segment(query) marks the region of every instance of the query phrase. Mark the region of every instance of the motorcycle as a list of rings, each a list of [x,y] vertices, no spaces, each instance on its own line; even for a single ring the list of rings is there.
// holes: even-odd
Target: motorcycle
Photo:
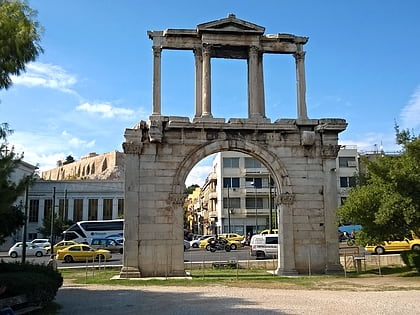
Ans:
[[[218,239],[210,241],[210,250],[211,252],[215,252],[217,250],[226,250],[224,251],[229,252],[231,251],[231,247],[228,245],[226,240]]]

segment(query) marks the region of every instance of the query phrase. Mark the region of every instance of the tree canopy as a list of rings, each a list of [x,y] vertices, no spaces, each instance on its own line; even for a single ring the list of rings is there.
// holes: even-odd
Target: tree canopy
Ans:
[[[40,44],[40,37],[42,32],[42,28],[36,19],[36,11],[32,10],[25,2],[14,0],[0,0],[0,89],[7,89],[12,85],[12,81],[9,75],[20,75],[26,68],[26,62],[34,61],[43,50]]]
[[[402,154],[396,156],[378,155],[373,161],[363,160],[366,165],[366,173],[360,176],[359,185],[351,190],[348,197],[342,206],[338,209],[337,214],[340,220],[359,224],[363,227],[358,234],[359,244],[378,243],[387,240],[402,239],[413,231],[420,236],[420,138],[412,135],[407,131],[400,132],[396,125],[397,143],[403,146]]]
[[[0,124],[0,219],[0,244],[4,242],[6,237],[10,236],[19,228],[24,224],[24,215],[22,211],[23,209],[18,205],[14,204],[19,196],[22,195],[28,185],[32,182],[33,178],[31,175],[25,176],[16,182],[11,180],[11,176],[18,166],[22,158],[23,157],[15,153],[13,148],[9,148],[7,142],[7,137],[12,131],[6,123]]]

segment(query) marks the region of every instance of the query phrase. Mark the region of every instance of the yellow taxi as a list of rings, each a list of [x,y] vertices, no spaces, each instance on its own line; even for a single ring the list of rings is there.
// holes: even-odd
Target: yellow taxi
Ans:
[[[411,250],[420,250],[420,239],[413,239],[405,238],[404,240],[398,241],[386,241],[381,244],[377,245],[371,245],[365,246],[365,251],[375,253],[379,255],[381,255],[385,253],[386,252],[395,252]]]
[[[73,241],[60,241],[54,245],[54,252],[56,253],[58,250],[63,249],[69,246],[78,244],[77,242]],[[51,246],[47,246],[49,247],[45,247],[45,248],[48,252],[48,254],[51,250]]]
[[[244,236],[236,233],[226,233],[222,234],[219,234],[219,236],[226,239],[230,241],[237,241],[241,242],[244,238]]]
[[[56,258],[58,260],[63,260],[68,263],[75,261],[97,260],[104,261],[112,258],[111,252],[107,250],[100,249],[96,250],[90,246],[85,244],[79,244],[75,245],[72,245],[63,249],[58,250]]]
[[[269,230],[270,229],[265,229],[267,230],[264,230],[259,233],[260,235],[273,234],[278,234],[278,229],[272,229],[271,232],[271,234]]]
[[[206,249],[208,252],[210,249],[210,242],[214,240],[216,238],[214,237],[210,237],[200,242],[199,248],[204,249]],[[232,240],[227,240],[227,244],[230,246],[231,250],[236,250],[237,248],[242,246],[241,242],[240,241]],[[219,238],[225,239],[224,238],[219,235]]]

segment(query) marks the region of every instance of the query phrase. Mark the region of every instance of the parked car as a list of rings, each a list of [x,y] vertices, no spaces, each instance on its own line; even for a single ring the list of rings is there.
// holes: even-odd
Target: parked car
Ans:
[[[118,253],[122,254],[123,252],[123,245],[119,243],[116,242],[116,240],[110,239],[92,239],[91,244],[89,245],[95,249],[104,249],[108,250],[112,253]]]
[[[268,229],[261,231],[259,234],[263,235],[268,234],[270,234],[270,232],[269,229]],[[271,234],[279,234],[278,233],[278,229],[272,229],[271,232],[272,232]]]
[[[203,235],[198,238],[194,240],[190,241],[190,246],[193,248],[199,248],[200,242],[208,238],[214,236],[212,235]]]
[[[48,239],[35,239],[31,241],[31,244],[36,245],[39,247],[45,248],[46,247],[51,246],[51,244]]]
[[[75,261],[98,260],[104,261],[112,258],[111,252],[107,250],[100,249],[96,250],[90,246],[85,244],[79,244],[75,245],[72,245],[63,249],[58,250],[56,258],[58,260],[63,260],[68,263]]]
[[[244,236],[236,233],[226,233],[222,234],[219,234],[219,236],[226,239],[230,241],[237,241],[241,242],[244,238]]]
[[[63,249],[69,246],[78,244],[77,242],[73,241],[60,241],[54,245],[54,252],[56,253],[58,250]],[[51,246],[49,246],[45,248],[48,252],[48,254],[51,250]]]
[[[381,255],[387,252],[396,252],[410,250],[419,250],[420,252],[420,239],[413,239],[405,238],[404,240],[396,241],[386,241],[381,244],[377,245],[369,245],[365,246],[365,251],[370,252],[377,253],[375,254]]]
[[[278,253],[278,234],[268,234],[260,235],[262,234],[257,234],[252,236],[250,243],[250,255],[255,256],[259,259],[269,257],[273,257],[271,258],[277,257]]]
[[[184,239],[184,251],[188,250],[190,247],[190,242]]]
[[[47,250],[43,248],[36,245],[30,243],[26,243],[26,256],[32,256],[41,257],[48,254]],[[8,255],[13,258],[17,258],[18,256],[22,256],[23,244],[23,242],[18,242],[12,246],[8,251]]]

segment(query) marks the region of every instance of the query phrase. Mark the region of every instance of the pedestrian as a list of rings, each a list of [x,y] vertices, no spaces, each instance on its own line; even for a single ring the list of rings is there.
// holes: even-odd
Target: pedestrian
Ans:
[[[53,253],[50,257],[50,258],[47,265],[48,266],[55,270],[57,270],[57,262],[55,258],[55,256]]]

